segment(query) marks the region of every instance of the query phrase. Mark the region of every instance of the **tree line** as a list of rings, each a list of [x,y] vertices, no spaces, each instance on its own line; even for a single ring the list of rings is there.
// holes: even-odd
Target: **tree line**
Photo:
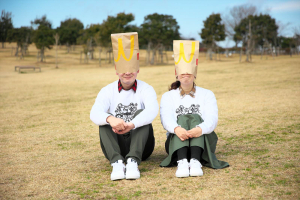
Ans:
[[[246,55],[246,61],[251,61],[251,54],[270,54],[273,56],[281,54],[290,54],[295,53],[299,54],[300,36],[300,29],[294,28],[294,37],[286,37],[282,36],[282,32],[289,24],[278,25],[281,23],[275,22],[277,21],[268,14],[259,13],[257,7],[245,3],[244,5],[236,6],[230,9],[228,15],[223,16],[223,20],[220,14],[211,14],[204,22],[204,27],[201,32],[200,35],[202,39],[202,50],[207,51],[207,55],[212,59],[212,52],[217,52],[221,51],[226,52],[229,50],[236,53],[240,51],[240,62],[243,51]],[[235,42],[235,47],[224,49],[218,46],[217,42],[224,41],[226,37]]]
[[[13,28],[12,18],[12,14],[3,10],[1,15],[0,24],[0,39],[3,48],[5,42],[16,42],[17,44],[15,55],[17,56],[20,52],[22,57],[26,52],[29,44],[34,43],[39,50],[40,62],[44,62],[45,49],[51,49],[54,43],[67,46],[68,53],[74,45],[81,45],[86,59],[88,54],[92,59],[95,46],[103,47],[109,55],[111,62],[111,34],[125,32],[138,32],[140,48],[147,49],[147,62],[154,65],[154,59],[158,53],[163,60],[163,51],[172,49],[172,41],[180,39],[195,39],[193,38],[181,38],[179,31],[180,28],[175,18],[171,15],[158,14],[156,13],[145,16],[143,23],[139,26],[130,24],[135,19],[133,14],[120,13],[115,16],[108,16],[102,23],[96,24],[92,24],[84,28],[83,22],[75,18],[72,18],[61,21],[60,26],[53,30],[50,20],[45,16],[33,20],[30,27]],[[212,59],[213,53],[226,51],[218,45],[218,42],[223,41],[228,37],[235,42],[235,47],[229,49],[232,51],[240,51],[240,55],[245,51],[247,56],[247,61],[251,61],[251,54],[263,53],[268,52],[277,55],[282,51],[291,53],[293,49],[298,52],[300,31],[295,29],[294,37],[285,37],[280,34],[279,26],[274,18],[267,14],[258,13],[256,7],[246,4],[239,6],[233,7],[230,11],[228,16],[223,17],[218,13],[216,14],[212,13],[207,19],[203,21],[204,27],[199,34],[202,39],[200,46],[200,51],[206,51],[208,58]]]

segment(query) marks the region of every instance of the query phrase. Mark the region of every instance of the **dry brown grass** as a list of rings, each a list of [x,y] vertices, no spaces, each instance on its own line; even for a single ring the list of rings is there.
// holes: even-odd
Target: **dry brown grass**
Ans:
[[[299,143],[300,139],[300,100],[300,57],[281,56],[275,59],[255,57],[253,63],[238,63],[238,56],[220,61],[206,61],[204,55],[200,55],[200,63],[198,71],[197,85],[212,90],[215,94],[218,101],[219,113],[219,122],[216,132],[219,137],[217,155],[219,159],[227,161],[231,166],[225,169],[217,170],[204,168],[204,177],[179,179],[175,177],[175,168],[160,168],[159,164],[166,156],[164,145],[166,137],[158,115],[153,122],[156,140],[155,151],[149,160],[140,164],[141,179],[133,181],[122,180],[114,182],[110,181],[111,167],[100,150],[98,128],[89,120],[89,113],[97,94],[102,87],[117,79],[114,72],[114,68],[107,64],[100,68],[96,61],[83,65],[79,64],[79,49],[67,55],[65,49],[59,50],[59,69],[55,69],[54,50],[46,51],[47,63],[36,63],[35,48],[30,46],[30,56],[21,61],[11,56],[10,48],[0,49],[0,144],[1,154],[0,199],[133,199],[137,198],[146,199],[300,199]],[[174,69],[172,65],[161,66],[141,67],[138,78],[152,85],[156,91],[159,100],[169,85],[174,79]],[[14,72],[14,65],[34,65],[43,67],[41,73],[28,70],[24,73]]]

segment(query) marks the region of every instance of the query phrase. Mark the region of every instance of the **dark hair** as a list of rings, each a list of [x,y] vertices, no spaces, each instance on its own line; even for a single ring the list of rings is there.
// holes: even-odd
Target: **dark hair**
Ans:
[[[172,83],[169,88],[169,92],[171,90],[175,90],[180,87],[180,81],[176,81]],[[193,86],[196,86],[195,82],[193,82]]]
[[[175,90],[180,87],[180,81],[176,81],[172,83],[169,88],[169,92],[171,90]]]

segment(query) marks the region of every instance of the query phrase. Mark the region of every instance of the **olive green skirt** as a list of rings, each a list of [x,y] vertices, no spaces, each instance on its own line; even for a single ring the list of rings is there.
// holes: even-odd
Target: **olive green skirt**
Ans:
[[[166,142],[166,150],[169,156],[163,160],[160,165],[162,167],[169,167],[177,164],[177,155],[176,151],[181,148],[186,146],[188,147],[193,146],[197,146],[203,149],[203,152],[201,158],[201,164],[207,167],[218,169],[224,168],[229,166],[228,162],[221,161],[216,158],[215,152],[218,138],[214,131],[209,134],[205,134],[197,138],[191,138],[185,141],[181,141],[176,134],[170,133]],[[198,114],[189,114],[187,115],[183,115],[178,118],[177,122],[183,129],[189,130],[195,127],[204,121]]]

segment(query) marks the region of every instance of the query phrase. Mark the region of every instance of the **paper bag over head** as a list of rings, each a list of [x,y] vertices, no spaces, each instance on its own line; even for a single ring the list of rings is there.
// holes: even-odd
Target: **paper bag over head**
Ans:
[[[173,49],[175,65],[175,75],[176,77],[181,74],[193,74],[196,78],[197,74],[198,61],[199,51],[199,41],[187,40],[173,40]]]
[[[138,33],[136,32],[132,32],[128,33],[125,33],[111,34],[111,36],[113,51],[115,66],[117,73],[136,72],[139,70],[139,52]]]

